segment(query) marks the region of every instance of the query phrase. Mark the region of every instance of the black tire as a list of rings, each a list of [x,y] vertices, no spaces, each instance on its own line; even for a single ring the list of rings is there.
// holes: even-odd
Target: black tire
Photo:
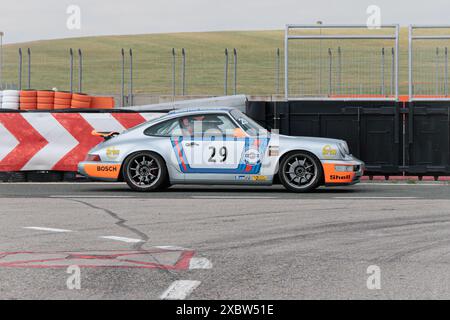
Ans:
[[[318,187],[323,179],[323,169],[321,163],[317,158],[317,157],[310,153],[305,151],[295,151],[289,153],[282,158],[279,169],[279,177],[281,182],[288,191],[300,193],[312,191]]]
[[[124,179],[130,188],[133,190],[141,192],[155,191],[164,188],[168,183],[168,178],[167,169],[163,158],[154,152],[144,151],[140,152],[137,152],[131,155],[125,160],[122,171]]]

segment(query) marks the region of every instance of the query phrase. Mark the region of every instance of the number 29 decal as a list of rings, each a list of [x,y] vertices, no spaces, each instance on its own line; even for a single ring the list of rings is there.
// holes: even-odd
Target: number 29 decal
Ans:
[[[208,162],[216,163],[217,162],[225,162],[227,158],[227,148],[224,146],[219,149],[219,154],[220,155],[216,156],[216,147],[212,146],[210,146],[209,149],[211,153],[211,155],[208,160]],[[217,159],[218,158],[220,159]]]

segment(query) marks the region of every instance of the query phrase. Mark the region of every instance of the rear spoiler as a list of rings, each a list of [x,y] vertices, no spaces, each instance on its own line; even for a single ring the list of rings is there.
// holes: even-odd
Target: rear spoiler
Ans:
[[[120,134],[119,132],[99,132],[94,130],[90,133],[95,136],[99,136],[103,138],[104,138],[105,141],[110,139]]]

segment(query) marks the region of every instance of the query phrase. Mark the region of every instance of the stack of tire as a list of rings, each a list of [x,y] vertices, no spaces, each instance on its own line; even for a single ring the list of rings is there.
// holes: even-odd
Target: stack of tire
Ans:
[[[96,109],[113,109],[115,105],[115,102],[113,97],[103,96],[93,96],[91,102],[91,108]]]
[[[71,108],[72,98],[72,93],[70,92],[55,92],[54,95],[54,109],[56,110],[65,109],[69,109]]]
[[[19,108],[19,91],[17,90],[5,90],[2,92],[1,107],[3,109],[7,109],[18,110]]]
[[[71,108],[74,109],[84,109],[91,108],[91,103],[92,97],[88,95],[80,93],[74,93],[73,95],[72,93]]]
[[[54,98],[55,92],[50,90],[46,91],[47,90],[43,90],[41,91],[37,91],[37,110],[53,110],[54,108]]]
[[[37,92],[34,90],[23,90],[21,91],[20,92],[20,110],[36,110],[37,108]]]

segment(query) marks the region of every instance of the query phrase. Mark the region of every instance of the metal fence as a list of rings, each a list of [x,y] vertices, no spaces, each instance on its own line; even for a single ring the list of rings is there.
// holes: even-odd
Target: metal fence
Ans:
[[[410,26],[408,39],[402,42],[403,51],[399,50],[399,25],[389,25],[372,30],[359,25],[288,25],[285,32],[285,48],[281,48],[281,41],[269,42],[267,48],[254,44],[240,43],[238,47],[221,48],[216,46],[211,48],[205,44],[191,44],[186,40],[186,47],[170,48],[145,44],[111,50],[111,44],[93,44],[84,48],[54,48],[47,44],[21,48],[13,45],[4,49],[2,88],[22,88],[70,90],[117,96],[122,106],[141,102],[140,96],[161,97],[169,99],[180,96],[210,96],[240,94],[270,96],[277,98],[330,100],[341,99],[365,99],[396,100],[400,93],[409,94],[414,99],[450,99],[449,68],[450,26]]]
[[[283,60],[283,51],[279,48],[268,49],[259,54],[261,58],[255,59],[254,53],[236,48],[225,48],[219,51],[204,51],[176,48],[166,51],[148,51],[140,49],[123,48],[111,57],[111,52],[101,52],[90,49],[68,48],[63,52],[41,51],[30,48],[18,48],[17,52],[11,52],[5,57],[4,70],[5,81],[20,89],[50,89],[55,88],[66,91],[87,92],[94,94],[113,94],[119,96],[121,105],[132,105],[134,95],[143,94],[157,96],[210,96],[227,95],[243,93],[251,95],[282,94]]]
[[[450,26],[419,26],[413,25],[409,27],[409,84],[409,95],[412,100],[425,100],[429,99],[438,100],[450,100],[449,91],[449,58],[450,36]]]
[[[360,25],[286,25],[285,37],[285,95],[285,99],[340,99],[344,97],[348,99],[368,98],[377,99],[397,99],[399,91],[398,85],[399,81],[398,69],[399,61],[399,25],[393,25],[383,26],[378,29],[372,30]]]

